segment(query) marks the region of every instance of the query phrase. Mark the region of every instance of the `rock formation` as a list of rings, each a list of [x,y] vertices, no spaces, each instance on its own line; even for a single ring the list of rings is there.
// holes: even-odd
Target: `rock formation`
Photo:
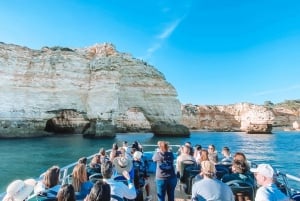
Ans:
[[[299,130],[300,114],[300,101],[288,101],[284,104],[273,105],[269,100],[268,105],[257,105],[249,103],[242,103],[227,105],[181,105],[177,98],[177,93],[173,86],[167,82],[162,73],[146,63],[127,54],[118,52],[112,44],[95,45],[91,47],[75,49],[56,47],[45,47],[40,50],[34,50],[24,47],[0,43],[0,138],[25,137],[34,137],[38,136],[81,133],[86,137],[114,137],[117,132],[152,132],[158,136],[189,136],[189,129],[216,131],[245,131],[264,132],[274,129]]]
[[[250,123],[246,129],[246,132],[249,134],[271,134],[272,132],[272,124],[268,124],[264,123],[260,124],[256,123]]]
[[[240,131],[252,133],[270,133],[272,129],[276,129],[283,130],[287,128],[289,130],[297,130],[297,122],[300,122],[300,111],[299,107],[294,107],[288,108],[287,106],[277,105],[272,106],[272,107],[247,103],[237,103],[239,104],[223,105],[190,105],[192,104],[182,105],[182,115],[183,113],[182,123],[191,129],[199,130],[222,131]]]
[[[0,84],[1,88],[0,95],[0,137],[4,138],[17,137],[32,137],[59,134],[83,133],[87,137],[114,137],[116,132],[150,130],[153,125],[161,125],[164,133],[171,135],[189,135],[187,127],[180,125],[182,115],[180,103],[177,98],[177,93],[173,86],[167,82],[163,74],[145,62],[134,58],[128,54],[117,52],[112,44],[95,45],[87,48],[75,49],[56,47],[49,48],[45,47],[40,50],[35,50],[15,45],[0,43]],[[185,128],[174,130],[173,126]],[[154,131],[159,135],[159,128]],[[136,125],[131,124],[136,121]]]

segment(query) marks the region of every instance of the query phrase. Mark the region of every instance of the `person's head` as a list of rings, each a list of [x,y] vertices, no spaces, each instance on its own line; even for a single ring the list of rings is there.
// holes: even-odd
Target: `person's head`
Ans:
[[[22,201],[26,200],[33,191],[35,186],[37,182],[33,179],[28,179],[23,181],[21,180],[16,180],[9,184],[6,190],[6,194],[4,198],[3,197],[3,201]]]
[[[50,188],[55,186],[58,185],[59,181],[59,177],[60,169],[58,166],[53,166],[49,168],[46,172],[43,179],[43,184],[44,184],[46,188]]]
[[[274,169],[268,164],[261,164],[256,167],[258,168],[251,168],[250,171],[254,173],[256,179],[258,184],[264,186],[265,186],[273,182],[274,173]]]
[[[123,141],[123,143],[122,143],[124,147],[128,147],[128,142],[127,141]]]
[[[142,152],[138,151],[136,151],[135,153],[134,151],[133,158],[135,160],[136,160],[140,161],[142,157]]]
[[[87,197],[87,201],[110,201],[111,197],[110,185],[105,182],[100,180],[101,181],[97,181],[93,186],[88,196]]]
[[[87,158],[85,157],[81,157],[80,159],[79,157],[78,163],[81,163],[86,165],[87,163]]]
[[[182,148],[182,153],[187,154],[187,156],[190,152],[190,148],[191,150],[190,146],[184,145]]]
[[[132,148],[134,148],[138,151],[140,151],[140,143],[139,145],[138,141],[134,141],[131,147]]]
[[[98,154],[96,154],[92,159],[90,163],[90,167],[92,168],[96,168],[98,164],[102,163],[101,162],[100,159],[100,155]]]
[[[208,161],[202,161],[201,164],[201,171],[202,175],[209,178],[213,178],[215,175],[216,171],[215,166],[212,162]]]
[[[114,150],[118,150],[119,147],[118,147],[117,143],[113,143],[112,148]]]
[[[195,150],[200,151],[201,151],[202,147],[201,145],[197,144],[195,146]]]
[[[204,148],[201,152],[200,159],[200,161],[208,161],[209,160],[208,155],[208,151],[205,149]]]
[[[105,161],[105,162],[101,164],[101,173],[104,179],[108,179],[111,178],[111,177],[113,173],[113,165],[111,161]]]
[[[225,146],[224,148],[223,146],[222,153],[225,157],[230,156],[230,151],[229,147]]]
[[[64,186],[63,184],[58,192],[56,198],[57,196],[57,201],[76,201],[75,191],[73,185],[71,184],[64,184]]]
[[[247,167],[245,162],[243,161],[236,160],[234,161],[233,162],[231,168],[232,168],[232,172],[235,173],[245,174],[247,170]]]
[[[189,142],[185,142],[185,146],[187,146],[191,148],[192,146],[191,142],[187,141]]]
[[[106,156],[106,150],[103,148],[102,148],[99,150],[99,154],[102,156]]]
[[[234,155],[233,160],[237,160],[246,162],[246,157],[244,153],[240,152],[236,152]]]
[[[123,147],[119,147],[118,151],[120,151],[120,155],[122,156],[125,156],[126,152],[125,148]]]
[[[159,149],[160,151],[165,152],[169,151],[169,146],[168,142],[164,141],[160,141],[159,145],[158,143]]]
[[[211,143],[208,147],[208,152],[210,153],[214,153],[215,151],[215,146],[212,144]]]
[[[131,148],[131,153],[132,155],[137,151],[136,148]]]

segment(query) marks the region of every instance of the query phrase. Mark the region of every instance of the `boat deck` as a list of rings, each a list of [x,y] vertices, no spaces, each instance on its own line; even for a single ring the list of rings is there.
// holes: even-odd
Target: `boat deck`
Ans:
[[[157,201],[156,185],[155,180],[155,174],[153,173],[151,173],[149,178],[150,188],[150,193],[152,197],[152,201]],[[179,180],[176,186],[175,193],[175,201],[182,201],[187,200],[185,201],[190,201],[190,199],[187,194],[186,194],[182,191],[180,191],[180,182]],[[145,189],[144,192],[144,198],[146,197],[145,193]],[[167,199],[168,198],[164,199],[167,200]]]

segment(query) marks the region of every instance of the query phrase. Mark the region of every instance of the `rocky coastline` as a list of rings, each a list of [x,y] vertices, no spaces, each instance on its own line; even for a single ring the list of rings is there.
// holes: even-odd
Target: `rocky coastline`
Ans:
[[[240,103],[229,105],[182,105],[177,98],[176,89],[167,81],[162,73],[152,66],[141,60],[134,58],[130,54],[118,52],[112,44],[107,43],[94,45],[90,47],[74,49],[61,47],[44,47],[40,50],[35,50],[12,44],[0,43],[0,98],[0,138],[12,138],[35,137],[54,135],[63,135],[81,134],[85,137],[98,138],[115,137],[116,133],[131,132],[152,132],[157,136],[165,136],[184,137],[189,136],[191,130],[226,131],[241,131],[246,132],[250,125],[271,125],[271,128],[294,129],[299,129],[300,119],[300,107],[289,108],[281,105],[257,105],[249,103]],[[264,132],[262,127],[258,131]]]

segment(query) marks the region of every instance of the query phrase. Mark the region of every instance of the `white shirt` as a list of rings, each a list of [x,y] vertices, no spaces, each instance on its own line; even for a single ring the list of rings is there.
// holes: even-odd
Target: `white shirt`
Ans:
[[[258,189],[256,194],[255,201],[287,201],[290,199],[278,189],[275,184],[271,184],[267,186],[263,186]]]
[[[113,179],[102,179],[105,181],[109,184],[110,184],[111,191],[111,195],[115,195],[121,198],[125,198],[124,197],[131,200],[136,198],[136,190],[133,184],[131,183],[128,184],[128,186],[121,181],[117,181]]]

